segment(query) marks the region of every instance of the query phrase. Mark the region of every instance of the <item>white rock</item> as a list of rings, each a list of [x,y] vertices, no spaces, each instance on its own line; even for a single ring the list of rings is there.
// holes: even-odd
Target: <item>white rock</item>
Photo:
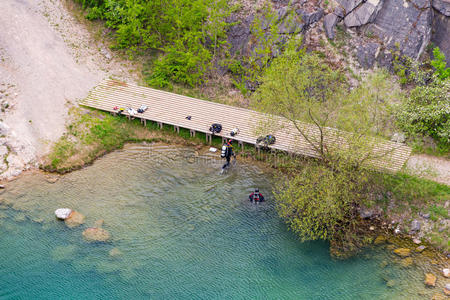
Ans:
[[[55,210],[55,214],[58,219],[62,219],[63,220],[67,219],[72,212],[72,210],[68,208],[60,208]]]
[[[210,146],[209,151],[214,153],[217,152],[217,148],[211,147]]]
[[[421,242],[421,240],[414,238],[413,241],[415,244],[420,244]]]
[[[443,270],[443,276],[447,278],[450,277],[450,269],[446,268],[444,269]]]

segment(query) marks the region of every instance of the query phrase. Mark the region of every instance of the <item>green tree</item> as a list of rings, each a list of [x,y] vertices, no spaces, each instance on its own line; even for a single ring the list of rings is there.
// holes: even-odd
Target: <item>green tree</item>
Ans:
[[[354,234],[359,222],[358,208],[362,205],[368,205],[372,181],[368,168],[372,160],[383,158],[393,150],[378,150],[379,136],[383,136],[384,130],[389,121],[387,104],[394,96],[386,73],[374,74],[358,87],[349,92],[348,86],[340,70],[333,70],[315,54],[308,54],[303,50],[298,51],[300,42],[291,39],[282,55],[274,59],[260,79],[261,85],[254,95],[252,103],[255,108],[268,114],[270,122],[262,122],[259,131],[267,133],[279,133],[301,138],[310,146],[311,154],[321,159],[300,164],[294,163],[280,178],[275,195],[279,213],[287,222],[290,228],[299,235],[302,240],[324,239],[349,250],[355,250],[360,241]]]

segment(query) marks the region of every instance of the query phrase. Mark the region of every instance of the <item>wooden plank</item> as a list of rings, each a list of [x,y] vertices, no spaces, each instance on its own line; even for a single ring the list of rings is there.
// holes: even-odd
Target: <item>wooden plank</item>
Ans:
[[[235,139],[242,148],[244,143],[255,144],[257,137],[255,133],[256,129],[259,125],[259,120],[264,120],[271,116],[243,108],[235,107],[175,94],[167,92],[129,84],[113,80],[106,80],[94,89],[80,104],[97,109],[114,113],[113,107],[117,106],[125,108],[130,107],[136,109],[143,104],[148,106],[148,110],[132,117],[140,117],[146,125],[146,120],[157,122],[161,129],[164,123],[171,126],[178,132],[180,127],[189,129],[191,136],[195,136],[195,132],[201,132],[206,134],[206,142],[211,143],[213,138],[208,129],[212,123],[222,123],[222,132],[216,135],[226,139]],[[271,133],[277,137],[277,142],[268,148],[314,157],[319,157],[313,148],[297,131],[293,124],[286,123],[283,119],[272,117],[274,122],[283,122],[284,128]],[[384,140],[378,140],[374,151],[379,154],[390,151],[388,156],[369,162],[376,168],[381,168],[396,171],[402,167],[410,155],[411,149],[405,145]],[[344,133],[332,128],[324,128],[328,133],[326,142],[331,145],[343,145]],[[310,124],[299,122],[299,126],[312,137],[318,139],[319,135],[318,129]],[[239,134],[233,137],[229,134],[234,127],[240,128]],[[129,114],[125,111],[124,115],[130,118]],[[185,117],[191,116],[190,121]]]

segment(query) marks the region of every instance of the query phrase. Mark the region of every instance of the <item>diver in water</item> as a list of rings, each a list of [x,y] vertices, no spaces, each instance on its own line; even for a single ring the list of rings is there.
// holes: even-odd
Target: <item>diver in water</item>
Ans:
[[[254,192],[252,192],[249,196],[249,200],[252,202],[258,203],[259,202],[263,202],[264,200],[264,196],[260,193],[258,188],[256,188]]]
[[[236,156],[233,151],[232,140],[230,139],[222,146],[221,157],[226,159],[227,162],[223,165],[222,170],[230,166],[231,155],[232,156],[236,159]]]

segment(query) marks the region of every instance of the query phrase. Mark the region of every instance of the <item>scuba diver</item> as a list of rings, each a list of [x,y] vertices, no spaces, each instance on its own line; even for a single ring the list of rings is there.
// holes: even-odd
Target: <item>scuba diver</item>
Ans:
[[[232,156],[236,159],[236,156],[233,151],[232,140],[230,139],[222,146],[221,157],[226,159],[227,162],[223,165],[222,170],[230,166],[231,155]]]
[[[260,193],[258,188],[255,188],[255,191],[253,192],[249,195],[249,199],[251,202],[255,202],[255,203],[259,202],[263,202],[264,200],[264,196]]]

